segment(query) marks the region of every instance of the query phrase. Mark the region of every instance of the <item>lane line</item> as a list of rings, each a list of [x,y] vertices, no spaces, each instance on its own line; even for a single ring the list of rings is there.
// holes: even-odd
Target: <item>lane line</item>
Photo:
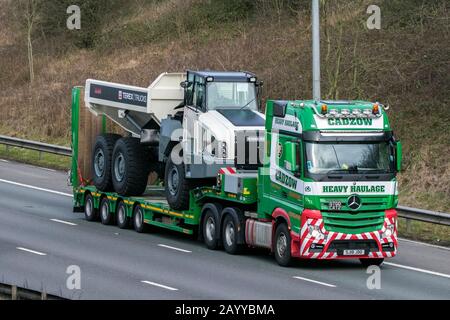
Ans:
[[[162,247],[178,251],[186,253],[192,253],[192,251],[178,248],[162,244],[158,244],[159,247]]]
[[[73,226],[77,226],[77,224],[75,223],[70,222],[57,219],[50,219],[51,221],[59,223]]]
[[[31,189],[35,190],[42,191],[55,194],[69,197],[73,197],[73,195],[71,194],[66,193],[48,189],[38,187],[24,184],[12,181],[1,179],[0,178],[0,182],[1,182],[14,185]]]
[[[402,241],[403,241],[407,242],[421,245],[436,248],[450,251],[450,247],[446,247],[437,245],[412,240],[398,237],[400,238],[397,238]]]
[[[157,283],[149,281],[148,281],[142,280],[144,281],[140,281],[143,283],[158,287],[166,289],[172,291],[178,291],[178,289],[176,288],[171,287],[167,286]]]
[[[408,266],[394,263],[390,262],[384,262],[383,264],[391,266],[405,269],[423,273],[429,274],[446,278],[450,279],[450,275],[448,274],[441,273],[424,269]]]
[[[48,168],[42,167],[35,167],[46,171],[55,172],[56,172],[56,170]]]
[[[42,256],[46,256],[46,253],[44,253],[37,251],[21,247],[16,247],[16,249],[27,252]]]
[[[1,162],[9,163],[9,161],[4,159],[0,159]]]
[[[293,276],[293,278],[300,280],[301,280],[314,283],[317,284],[329,287],[336,287],[336,285],[326,283],[310,279],[302,277],[297,276]]]

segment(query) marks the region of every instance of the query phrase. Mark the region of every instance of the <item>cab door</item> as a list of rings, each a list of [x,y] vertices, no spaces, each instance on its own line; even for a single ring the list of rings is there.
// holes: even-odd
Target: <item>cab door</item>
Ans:
[[[204,112],[205,98],[205,82],[203,77],[189,73],[188,75],[189,87],[186,94],[186,104],[184,109],[183,126],[183,140],[184,144],[183,149],[183,159],[185,164],[197,164],[201,163],[202,151],[202,129],[199,124],[199,115]]]

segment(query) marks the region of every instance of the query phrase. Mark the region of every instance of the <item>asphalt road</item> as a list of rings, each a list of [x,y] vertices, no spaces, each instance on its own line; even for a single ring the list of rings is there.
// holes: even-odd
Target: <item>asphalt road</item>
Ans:
[[[249,251],[239,256],[231,256],[222,251],[210,251],[201,243],[184,236],[165,231],[149,234],[139,234],[133,231],[85,221],[83,213],[72,213],[71,188],[67,186],[67,177],[66,173],[0,160],[0,283],[12,284],[73,299],[320,299],[450,299],[450,249],[400,239],[399,256],[387,261],[381,268],[381,289],[369,289],[366,284],[369,275],[358,261],[301,261],[291,268],[280,268],[266,251]],[[69,266],[78,266],[81,274],[81,289],[69,289],[67,284],[70,274],[66,273]]]

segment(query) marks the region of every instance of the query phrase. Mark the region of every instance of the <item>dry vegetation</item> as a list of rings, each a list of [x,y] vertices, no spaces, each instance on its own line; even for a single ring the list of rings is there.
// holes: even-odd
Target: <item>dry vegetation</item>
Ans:
[[[70,124],[70,88],[75,85],[83,85],[86,78],[90,77],[145,86],[161,72],[205,68],[222,70],[227,69],[242,69],[254,71],[265,81],[264,98],[302,99],[311,97],[311,65],[309,1],[278,0],[210,0],[124,1],[127,11],[118,11],[111,15],[115,19],[103,21],[93,44],[83,48],[73,42],[71,37],[64,34],[46,35],[44,29],[36,28],[34,44],[36,81],[30,87],[27,62],[26,42],[15,22],[12,1],[0,1],[0,85],[2,92],[0,99],[0,133],[63,144],[69,144]],[[330,0],[322,3],[322,91],[326,98],[357,98],[382,101],[391,105],[390,118],[396,134],[403,141],[405,171],[401,176],[401,203],[407,205],[450,211],[450,140],[449,17],[447,1],[399,0],[371,1],[365,0],[346,1]],[[367,6],[375,3],[381,7],[382,30],[366,30]]]

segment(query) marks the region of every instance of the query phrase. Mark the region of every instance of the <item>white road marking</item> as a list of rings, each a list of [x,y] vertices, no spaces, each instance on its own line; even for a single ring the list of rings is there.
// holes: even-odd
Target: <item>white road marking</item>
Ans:
[[[48,168],[42,167],[35,167],[46,171],[55,172],[56,172],[56,170]]]
[[[296,276],[293,277],[293,278],[305,281],[314,283],[329,287],[336,287],[336,285],[326,283],[310,279],[302,277]]]
[[[187,253],[191,253],[192,251],[187,250],[174,247],[162,244],[158,244],[158,246],[174,250],[183,252]]]
[[[382,264],[400,268],[401,268],[418,272],[420,272],[433,275],[442,277],[450,279],[450,275],[433,271],[423,269],[409,266],[398,264],[390,262],[385,262]]]
[[[33,250],[21,247],[17,247],[16,249],[27,252],[42,256],[44,256],[47,254],[45,253],[44,253]]]
[[[6,183],[10,184],[27,188],[37,190],[51,193],[69,197],[73,197],[73,195],[71,194],[61,192],[53,190],[47,189],[29,185],[24,184],[7,180],[1,179],[0,178],[0,182]]]
[[[9,161],[4,159],[0,159],[1,162],[9,163]]]
[[[52,221],[64,224],[73,226],[77,226],[77,224],[70,222],[57,219],[49,219]]]
[[[146,281],[145,282],[144,280],[140,282],[151,285],[162,288],[173,291],[177,291],[179,289],[171,287],[160,284],[154,282]]]
[[[446,250],[450,251],[450,248],[448,247],[441,246],[417,241],[412,240],[403,238],[397,238],[402,241],[403,241],[417,244],[430,247]]]

